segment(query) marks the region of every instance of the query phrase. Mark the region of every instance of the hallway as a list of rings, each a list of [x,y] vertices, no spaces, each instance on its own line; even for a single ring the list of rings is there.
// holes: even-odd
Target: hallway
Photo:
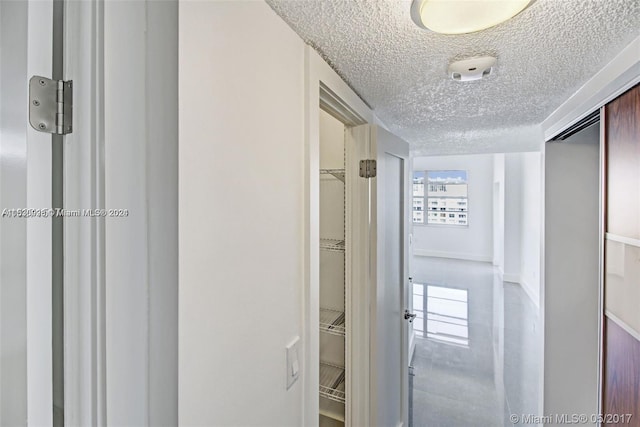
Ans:
[[[412,359],[413,375],[410,379],[411,399],[410,415],[415,427],[460,426],[512,426],[509,415],[536,414],[538,406],[538,386],[540,345],[538,337],[540,326],[537,308],[519,285],[501,281],[500,275],[492,265],[487,263],[440,258],[414,257],[412,261],[413,281],[413,307],[417,317],[414,323],[416,338],[415,352]]]

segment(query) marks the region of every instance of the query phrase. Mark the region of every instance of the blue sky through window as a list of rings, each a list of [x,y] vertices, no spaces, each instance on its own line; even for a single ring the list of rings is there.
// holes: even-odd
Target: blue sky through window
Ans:
[[[442,170],[438,171],[428,171],[428,182],[433,183],[467,183],[467,172],[463,170],[451,170],[445,171]]]

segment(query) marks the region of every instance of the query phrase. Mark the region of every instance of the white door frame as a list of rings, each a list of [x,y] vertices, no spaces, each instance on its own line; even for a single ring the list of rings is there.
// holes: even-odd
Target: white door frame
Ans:
[[[319,421],[319,240],[319,124],[321,99],[321,89],[325,95],[322,98],[325,108],[332,109],[328,103],[335,102],[333,108],[342,111],[353,120],[361,120],[367,123],[374,123],[375,118],[370,108],[346,84],[310,46],[305,46],[305,190],[304,217],[305,235],[303,312],[304,334],[304,364],[303,368],[304,388],[303,422],[304,426],[317,426]],[[364,361],[368,360],[368,345],[362,348],[359,343],[353,350],[364,352],[358,355],[348,354],[346,360],[348,371],[360,380],[352,381],[347,377],[347,395],[359,403],[357,413],[346,413],[346,424],[355,426],[368,425],[368,400],[354,394],[368,392],[368,384],[361,384],[365,376],[354,372],[349,359]],[[351,318],[347,332],[347,337],[368,335],[368,331],[353,330],[353,326],[365,327],[368,323]],[[364,252],[364,248],[355,247],[358,243],[355,240],[345,256],[350,257],[350,251]],[[366,277],[367,272],[357,271],[351,271],[350,277]],[[354,209],[366,212],[368,207],[354,206]],[[347,205],[347,222],[352,214]],[[347,295],[347,305],[354,296]],[[355,154],[347,152],[347,158]],[[347,193],[354,190],[346,187]]]
[[[372,277],[371,273],[372,255],[370,241],[371,225],[371,179],[364,179],[359,176],[358,160],[370,158],[373,125],[365,124],[345,129],[346,165],[346,238],[349,243],[346,247],[346,273],[347,277],[346,300],[347,311],[346,316],[348,331],[346,338],[347,396],[348,401],[347,416],[352,426],[370,426],[371,342],[371,325]]]
[[[65,409],[65,422],[71,425],[135,424],[140,425],[176,425],[178,421],[178,368],[177,364],[178,338],[178,169],[178,0],[155,2],[112,2],[98,0],[89,2],[65,1],[64,65],[66,78],[74,81],[74,132],[66,136],[64,159],[64,204],[66,209],[128,209],[129,217],[71,218],[64,225],[65,265]]]
[[[64,222],[65,340],[65,384],[65,422],[71,425],[106,425],[105,300],[105,218],[96,218],[90,221],[85,219]],[[65,6],[64,65],[66,79],[74,80],[74,131],[66,137],[64,156],[64,206],[68,209],[105,209],[104,130],[104,1],[88,2],[66,1]]]

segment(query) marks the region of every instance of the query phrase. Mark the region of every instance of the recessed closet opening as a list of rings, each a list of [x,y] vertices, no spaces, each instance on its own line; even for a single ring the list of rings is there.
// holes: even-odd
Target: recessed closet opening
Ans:
[[[305,385],[305,424],[326,426],[407,425],[407,318],[404,314],[408,283],[408,208],[409,147],[406,142],[377,125],[369,107],[345,85],[335,79],[332,71],[314,54],[310,54],[308,64],[310,75],[307,97],[308,103],[307,199],[309,232],[307,242],[307,290],[305,294],[306,341],[304,371],[309,379]]]
[[[319,426],[344,426],[347,397],[346,392],[346,348],[345,344],[346,334],[346,289],[347,285],[345,251],[345,143],[344,138],[345,126],[341,121],[320,109],[319,127],[320,145],[319,174],[320,172],[319,204],[320,234],[319,271],[319,304],[320,308],[319,323],[319,356],[320,360],[319,373]]]
[[[365,311],[359,306],[366,298],[357,296],[359,286],[355,282],[362,283],[357,272],[366,267],[367,251],[361,249],[354,252],[355,243],[369,226],[357,216],[358,209],[354,207],[362,197],[368,197],[368,192],[359,187],[366,184],[358,181],[357,161],[362,155],[358,151],[368,146],[369,133],[361,131],[367,122],[328,87],[320,82],[318,118],[318,157],[317,170],[310,172],[318,174],[317,209],[319,245],[318,258],[318,304],[319,314],[317,327],[318,333],[318,386],[319,402],[317,418],[320,426],[353,426],[353,410],[361,412],[367,408],[368,395],[358,394],[368,376],[368,364],[358,362],[353,370],[351,362],[368,358],[368,340],[365,322],[354,317]],[[362,340],[362,345],[354,345],[354,338]]]
[[[600,318],[601,209],[600,163],[601,158],[599,114],[596,110],[595,119],[572,131],[561,139],[548,142],[545,147],[544,178],[545,182],[544,283],[544,413],[563,413],[569,410],[587,414],[600,413],[598,406]]]

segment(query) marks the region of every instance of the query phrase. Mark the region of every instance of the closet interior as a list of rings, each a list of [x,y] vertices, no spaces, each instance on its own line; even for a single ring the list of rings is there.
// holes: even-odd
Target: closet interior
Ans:
[[[346,323],[345,319],[346,259],[345,212],[346,193],[345,188],[345,161],[344,124],[321,109],[320,114],[319,205],[320,229],[320,287],[319,354],[320,358],[319,377],[319,426],[324,427],[345,426],[345,415],[349,397],[346,392]]]

